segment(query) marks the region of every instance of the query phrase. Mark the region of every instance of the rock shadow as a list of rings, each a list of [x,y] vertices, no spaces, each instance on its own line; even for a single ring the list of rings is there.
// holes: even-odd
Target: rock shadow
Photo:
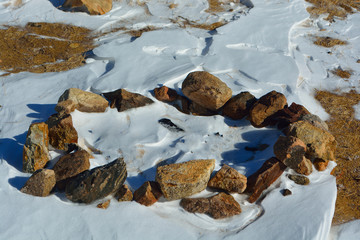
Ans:
[[[54,104],[27,104],[27,107],[32,110],[36,112],[32,113],[30,113],[26,115],[27,117],[34,118],[33,123],[36,122],[45,122],[52,114],[56,113],[55,108],[56,105]]]
[[[22,160],[23,146],[25,142],[27,133],[27,131],[23,133],[14,137],[13,139],[9,138],[0,139],[0,157],[5,160],[9,164],[14,167],[19,171],[22,171]]]
[[[8,180],[9,184],[20,191],[23,186],[24,186],[26,182],[29,178],[30,177],[21,177],[17,176],[13,178],[11,178]]]
[[[60,9],[61,9],[63,4],[64,4],[66,0],[49,0],[54,7]]]

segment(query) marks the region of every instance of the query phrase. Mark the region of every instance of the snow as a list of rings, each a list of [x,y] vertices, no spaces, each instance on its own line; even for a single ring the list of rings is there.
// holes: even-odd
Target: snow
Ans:
[[[60,192],[45,198],[40,198],[22,194],[19,190],[31,174],[22,173],[22,150],[28,127],[33,122],[45,121],[54,111],[59,96],[67,89],[73,87],[97,93],[111,91],[121,88],[142,94],[153,99],[155,103],[149,106],[118,113],[116,109],[109,109],[104,113],[84,113],[77,111],[71,114],[80,138],[79,143],[85,147],[92,147],[102,151],[91,159],[91,167],[99,166],[124,156],[128,172],[127,184],[135,191],[145,180],[154,180],[157,163],[170,163],[183,162],[194,159],[216,158],[216,171],[225,163],[248,176],[255,172],[265,160],[273,156],[272,147],[281,133],[274,128],[254,129],[247,120],[233,121],[220,116],[202,117],[182,114],[173,107],[154,99],[150,90],[163,85],[174,88],[180,93],[181,83],[190,71],[206,70],[222,79],[236,94],[242,91],[249,91],[258,98],[272,90],[282,92],[290,102],[298,102],[325,120],[328,116],[313,97],[314,89],[359,89],[359,67],[355,61],[360,55],[360,16],[357,12],[346,20],[329,23],[321,19],[311,19],[306,11],[307,3],[302,0],[241,1],[254,8],[249,10],[246,6],[239,6],[235,11],[211,15],[205,12],[207,1],[172,1],[150,0],[145,6],[139,6],[130,1],[114,1],[114,8],[103,16],[90,16],[84,13],[68,13],[55,8],[51,2],[44,0],[24,0],[22,5],[18,7],[4,5],[16,2],[1,0],[0,4],[1,24],[25,25],[29,21],[38,21],[70,23],[101,31],[106,31],[123,26],[137,28],[152,25],[160,29],[145,33],[137,39],[115,32],[98,39],[99,47],[95,48],[84,66],[67,72],[38,74],[28,73],[19,73],[0,78],[1,83],[0,106],[0,210],[3,220],[0,226],[0,239],[23,239],[33,236],[39,239],[149,239],[328,239],[336,198],[336,181],[329,173],[336,164],[332,163],[325,172],[314,171],[310,176],[311,185],[307,186],[296,185],[285,176],[293,171],[288,170],[274,183],[260,203],[250,204],[244,195],[233,195],[244,210],[241,215],[222,220],[214,220],[202,214],[189,214],[179,207],[179,201],[166,202],[163,198],[151,207],[144,207],[134,202],[118,203],[113,199],[107,211],[95,208],[96,203],[85,205],[72,203]],[[182,28],[168,20],[180,17],[211,23],[222,20],[231,22],[211,32],[193,28]],[[335,47],[331,55],[324,49],[312,44],[311,35],[328,35],[348,40],[349,46]],[[355,239],[358,234],[358,220],[333,230],[331,236],[335,239]],[[351,68],[355,72],[347,82],[337,78],[327,71],[341,65],[342,69]],[[162,118],[168,118],[186,131],[177,133],[169,131],[157,122]],[[255,147],[261,144],[269,144],[265,151],[251,152],[244,150],[245,146]],[[287,187],[294,193],[284,198],[280,192]],[[61,153],[52,151],[52,166]],[[196,196],[212,196],[214,192],[206,190]],[[175,2],[179,6],[174,9],[164,7]]]

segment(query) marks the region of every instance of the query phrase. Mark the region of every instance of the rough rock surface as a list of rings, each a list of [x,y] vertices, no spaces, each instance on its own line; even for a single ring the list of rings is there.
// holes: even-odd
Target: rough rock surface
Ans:
[[[329,161],[325,161],[321,159],[315,159],[314,162],[313,161],[315,167],[317,171],[322,171],[326,170],[326,169],[328,165]]]
[[[134,192],[134,201],[146,206],[150,206],[157,202],[158,200],[162,195],[161,191],[157,182],[149,181],[147,181],[138,189]]]
[[[61,115],[57,114],[53,114],[46,122],[48,124],[49,130],[49,142],[51,146],[57,149],[62,150],[68,150],[68,144],[75,143],[77,143],[78,139],[78,135],[76,130],[73,125],[72,118],[70,114]]]
[[[29,128],[24,146],[23,153],[23,171],[25,172],[32,173],[39,169],[43,168],[49,160],[50,158],[48,147],[49,143],[48,130],[48,125],[43,122],[41,123],[35,123],[31,124]]]
[[[165,86],[163,86],[159,88],[155,88],[154,91],[155,98],[160,101],[167,102],[172,102],[177,100],[178,98],[179,100],[179,96],[175,90],[167,87]]]
[[[126,184],[124,184],[124,185],[120,187],[120,189],[116,192],[114,196],[119,202],[126,201],[132,201],[133,197],[133,193],[132,192]]]
[[[63,7],[68,8],[69,8],[73,11],[87,12],[92,15],[102,15],[108,12],[112,9],[112,0],[66,0],[64,4],[63,3]]]
[[[214,111],[206,108],[196,103],[197,102],[190,101],[189,105],[188,106],[188,110],[192,115],[199,116],[211,116],[216,115],[219,113],[216,111]]]
[[[277,141],[274,145],[273,150],[276,157],[278,159],[286,165],[292,169],[294,169],[298,168],[298,165],[302,162],[305,155],[306,149],[306,145],[299,139],[295,137],[291,136],[280,136]]]
[[[190,196],[196,193],[203,191],[206,187],[209,180],[211,174],[214,169],[215,165],[215,159],[211,159],[207,160],[193,160],[183,163],[171,164],[157,167],[156,180],[159,184],[162,192],[168,200],[174,200],[179,199]]]
[[[249,115],[249,119],[252,125],[257,128],[264,127],[269,125],[271,121],[267,121],[272,118],[270,117],[274,114],[285,107],[287,103],[286,97],[282,94],[278,92],[274,91],[272,91],[263,96],[255,103],[254,104],[250,110]]]
[[[68,199],[74,202],[85,203],[90,203],[98,199],[103,198],[117,190],[122,186],[127,176],[126,165],[122,158],[118,158],[112,162],[103,166],[98,167],[90,170],[85,171],[79,174],[70,181],[66,186],[65,192]]]
[[[276,181],[279,176],[283,173],[286,168],[286,165],[285,165],[276,158],[272,157],[265,162],[258,171],[251,175],[248,179],[246,192],[250,193],[250,196],[248,201],[251,203],[255,202],[260,196],[263,191],[269,187],[272,183]]]
[[[250,110],[253,105],[257,100],[251,93],[247,92],[241,92],[241,93],[231,98],[224,106],[222,111],[223,115],[232,119],[237,120],[241,119],[248,115]]]
[[[247,177],[241,174],[233,168],[225,164],[210,180],[208,183],[208,187],[216,188],[218,189],[225,190],[231,193],[242,193],[245,191],[247,184]]]
[[[232,90],[223,82],[220,79],[209,73],[204,71],[196,71],[188,74],[182,84],[182,91],[184,95],[194,102],[208,109],[215,111],[222,107],[232,96]]]
[[[32,175],[27,181],[23,187],[20,191],[24,193],[36,196],[44,197],[49,195],[51,191],[54,187],[56,183],[56,181],[55,174],[53,170],[45,169],[40,169],[33,173]]]
[[[180,205],[187,211],[193,213],[204,213],[209,215],[215,219],[220,219],[237,215],[241,213],[241,208],[239,204],[231,195],[224,193],[220,193],[210,198],[186,198],[181,200]]]
[[[305,107],[299,104],[293,103],[288,107],[286,107],[282,109],[277,112],[272,116],[271,116],[269,121],[271,126],[272,125],[277,125],[278,129],[282,129],[297,121],[306,115],[309,115],[310,113]]]
[[[104,97],[110,101],[110,107],[112,108],[116,108],[120,112],[125,111],[129,109],[145,106],[154,103],[151,99],[136,93],[132,93],[127,91],[124,89],[119,89],[113,92],[103,93]]]
[[[110,205],[111,200],[109,198],[107,201],[97,204],[97,208],[103,209],[107,209]]]
[[[305,157],[303,157],[303,160],[299,163],[298,167],[294,169],[297,173],[305,175],[309,175],[311,174],[313,170],[313,166],[311,161]]]
[[[329,130],[328,127],[327,123],[322,120],[321,119],[319,116],[312,114],[308,114],[306,115],[305,115],[300,118],[299,117],[299,121],[306,121],[310,123],[314,126],[324,130],[327,131]]]
[[[289,173],[288,178],[293,181],[297,184],[302,185],[308,185],[310,184],[310,180],[307,177],[299,175],[294,175],[290,174]]]
[[[68,114],[76,109],[82,112],[104,112],[108,106],[108,102],[104,98],[97,94],[89,92],[84,91],[80,89],[74,88],[70,88],[65,91],[60,97],[57,105],[55,108],[56,111],[62,114]]]

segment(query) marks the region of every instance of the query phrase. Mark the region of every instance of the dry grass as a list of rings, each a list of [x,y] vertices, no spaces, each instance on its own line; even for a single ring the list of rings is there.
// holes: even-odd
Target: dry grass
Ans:
[[[360,187],[359,189],[360,180],[360,121],[355,119],[353,106],[360,102],[360,94],[353,92],[341,95],[323,91],[317,91],[315,98],[319,101],[326,111],[330,114],[331,118],[327,123],[329,127],[329,131],[335,136],[337,143],[336,157],[337,161],[337,166],[333,172],[334,176],[336,177],[338,193],[337,194],[336,207],[333,220],[333,224],[341,224],[356,219],[360,219]]]
[[[330,37],[319,37],[317,36],[315,41],[314,42],[316,45],[329,48],[333,47],[337,45],[344,45],[348,44],[347,42],[339,39],[335,39]]]
[[[315,15],[328,14],[328,16],[324,19],[333,22],[335,17],[342,19],[346,18],[347,15],[353,13],[355,9],[356,10],[360,10],[360,1],[358,0],[304,0],[312,4],[313,6],[307,8],[307,11],[311,14]]]
[[[7,26],[3,29],[0,29],[0,69],[8,73],[16,73],[26,71],[38,73],[49,72],[55,72],[64,71],[78,67],[84,64],[84,53],[94,48],[90,29],[57,23],[28,23],[25,27]]]
[[[352,71],[350,70],[343,70],[340,68],[338,68],[334,70],[333,69],[332,73],[344,79],[347,79],[351,77],[352,73]]]
[[[235,0],[208,0],[209,8],[205,11],[211,13],[215,13],[227,11],[231,11],[231,7],[230,3],[240,4],[239,3],[239,1]]]
[[[212,23],[212,24],[199,23],[195,22],[183,17],[179,17],[176,19],[170,19],[171,22],[175,24],[178,24],[180,28],[185,28],[189,27],[202,29],[210,31],[215,30],[215,29],[224,25],[228,23],[224,21]]]

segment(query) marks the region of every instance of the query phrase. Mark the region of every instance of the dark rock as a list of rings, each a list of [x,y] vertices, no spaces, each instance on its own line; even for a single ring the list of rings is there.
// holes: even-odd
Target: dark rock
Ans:
[[[120,187],[120,189],[116,192],[114,196],[119,202],[126,201],[132,201],[133,199],[133,194],[132,192],[126,184],[124,184],[124,185]]]
[[[296,169],[301,162],[302,162],[305,155],[306,149],[306,147],[304,143],[299,139],[295,137],[291,136],[286,137],[284,136],[280,136],[275,144],[273,148],[276,158],[292,169]]]
[[[210,187],[219,189],[224,190],[231,193],[242,193],[244,192],[246,188],[247,180],[246,176],[245,176],[241,174],[233,168],[225,164],[214,176],[208,183],[208,187]]]
[[[282,129],[289,126],[290,124],[298,121],[303,117],[311,113],[303,106],[295,103],[293,103],[288,107],[286,107],[280,110],[268,119],[269,124],[272,125],[277,125],[279,129]]]
[[[302,185],[308,185],[310,184],[310,180],[307,177],[299,175],[294,175],[290,174],[289,173],[288,178],[293,181],[297,184]]]
[[[285,196],[292,195],[292,194],[291,190],[288,189],[284,189],[281,191],[283,196]]]
[[[216,111],[210,110],[196,103],[197,102],[190,101],[189,107],[189,111],[192,115],[201,116],[211,116],[216,115],[219,113]]]
[[[110,105],[111,109],[116,107],[119,112],[125,111],[129,109],[136,108],[148,105],[154,103],[151,99],[136,93],[132,93],[127,91],[124,89],[119,89],[113,92],[103,93],[104,97],[110,101]]]
[[[138,189],[134,192],[134,201],[146,206],[150,206],[157,202],[158,200],[162,195],[161,191],[157,182],[149,181],[147,181]]]
[[[54,170],[44,169],[40,169],[33,173],[31,177],[28,180],[20,191],[24,193],[29,194],[34,196],[38,196],[43,197],[48,196],[54,187],[56,182]]]
[[[241,93],[231,98],[224,106],[222,112],[223,116],[225,116],[235,120],[238,120],[243,118],[248,115],[250,110],[253,105],[257,100],[251,93],[247,92],[241,92]]]
[[[164,118],[163,118],[158,121],[162,126],[163,126],[172,132],[183,132],[184,130],[173,123],[170,119]]]
[[[97,204],[97,208],[103,209],[107,209],[109,207],[110,203],[111,200],[109,198],[107,201]]]
[[[159,88],[155,88],[154,91],[155,98],[160,101],[167,102],[172,102],[176,101],[180,97],[174,89],[171,89],[165,86],[163,86]]]

